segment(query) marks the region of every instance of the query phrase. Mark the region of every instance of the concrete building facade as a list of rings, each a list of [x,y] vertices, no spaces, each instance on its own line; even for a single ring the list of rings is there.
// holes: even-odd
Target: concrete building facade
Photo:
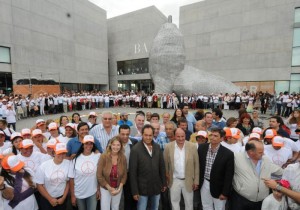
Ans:
[[[146,8],[109,19],[107,24],[108,30],[108,47],[109,67],[110,89],[113,90],[142,90],[149,91],[154,89],[149,72],[148,63],[149,53],[154,39],[161,26],[168,20],[156,7],[152,6]]]
[[[288,1],[276,0],[207,0],[192,4],[180,7],[180,29],[184,36],[186,51],[186,63],[192,66],[220,75],[233,82],[240,82],[236,85],[245,86],[253,86],[257,86],[269,86],[278,91],[288,90],[293,91],[300,92],[300,4],[300,0],[292,0]]]
[[[106,16],[106,11],[91,3],[85,0],[0,0],[0,75],[12,78],[13,84],[28,82],[53,80],[58,83],[63,87],[70,89],[107,89],[109,80],[108,75],[107,19]]]

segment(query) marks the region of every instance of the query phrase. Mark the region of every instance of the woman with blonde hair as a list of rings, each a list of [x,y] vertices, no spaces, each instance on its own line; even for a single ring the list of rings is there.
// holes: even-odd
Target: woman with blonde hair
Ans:
[[[127,164],[123,146],[119,136],[115,136],[117,137],[112,138],[109,143],[105,153],[101,155],[98,165],[97,174],[97,178],[100,185],[101,199],[101,210],[110,210],[110,208],[113,210],[118,210],[122,193],[123,187],[127,179]]]

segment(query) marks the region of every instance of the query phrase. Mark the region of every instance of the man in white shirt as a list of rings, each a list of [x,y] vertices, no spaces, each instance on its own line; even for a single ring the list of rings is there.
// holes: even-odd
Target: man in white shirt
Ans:
[[[181,197],[181,193],[183,194],[185,205],[186,210],[193,210],[193,190],[198,189],[199,185],[199,160],[197,150],[194,144],[185,140],[185,131],[180,128],[177,128],[175,134],[175,141],[171,142],[172,143],[166,145],[164,153],[164,158],[166,169],[167,178],[170,190],[171,200],[173,210],[180,210],[180,206],[179,204]]]
[[[115,136],[118,135],[118,130],[117,126],[113,125],[112,122],[112,113],[110,112],[103,112],[102,115],[102,124],[97,125],[93,127],[90,131],[90,135],[93,135],[95,139],[96,142],[96,140],[100,141],[100,143],[103,149],[103,151],[105,151],[109,140]]]

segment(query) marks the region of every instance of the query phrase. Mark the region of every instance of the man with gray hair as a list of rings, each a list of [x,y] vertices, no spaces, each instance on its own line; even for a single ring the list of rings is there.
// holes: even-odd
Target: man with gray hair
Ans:
[[[93,127],[90,131],[90,135],[93,135],[95,139],[99,141],[103,149],[104,152],[110,139],[117,135],[118,135],[118,127],[112,124],[112,113],[107,111],[102,113],[102,123]]]
[[[264,146],[262,142],[254,140],[250,140],[245,147],[245,152],[235,153],[235,169],[233,181],[233,193],[231,199],[230,210],[260,210],[262,205],[262,201],[269,195],[269,189],[264,183],[264,179],[270,179],[273,174],[277,176],[281,176],[283,174],[283,170],[278,166],[272,163],[268,157],[264,156]]]

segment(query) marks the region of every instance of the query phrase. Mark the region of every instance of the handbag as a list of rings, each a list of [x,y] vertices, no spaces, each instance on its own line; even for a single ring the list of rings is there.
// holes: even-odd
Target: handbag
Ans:
[[[23,110],[21,106],[17,106],[17,113],[20,114],[24,114]]]

